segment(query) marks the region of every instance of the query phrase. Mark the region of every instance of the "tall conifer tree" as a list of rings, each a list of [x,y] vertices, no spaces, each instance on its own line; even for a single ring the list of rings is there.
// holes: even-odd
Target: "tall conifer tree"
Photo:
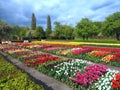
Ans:
[[[49,15],[48,15],[47,19],[47,23],[46,34],[47,39],[50,35],[52,31],[51,28],[51,20]]]
[[[34,30],[36,29],[36,18],[34,13],[32,13],[32,18],[31,25],[31,29]]]

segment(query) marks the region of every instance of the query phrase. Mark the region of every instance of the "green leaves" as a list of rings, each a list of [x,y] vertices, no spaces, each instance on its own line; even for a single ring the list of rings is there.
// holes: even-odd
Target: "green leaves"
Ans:
[[[45,33],[42,27],[40,26],[39,25],[36,29],[35,33],[34,34],[35,37],[38,37],[38,39],[44,38],[45,37]]]
[[[51,23],[51,19],[49,15],[48,14],[47,21],[47,25],[46,34],[46,38],[49,38],[51,33],[52,33]]]
[[[73,33],[73,29],[74,30],[71,26],[67,25],[64,25],[62,26],[63,30],[63,34],[64,38],[69,39],[73,38],[73,34],[72,36]]]
[[[43,87],[36,84],[32,81],[31,81],[27,75],[27,74],[22,73],[22,71],[17,69],[16,68],[16,67],[5,61],[4,58],[3,59],[0,55],[0,90],[44,90]]]
[[[72,26],[64,24],[65,25],[61,25],[60,22],[55,22],[54,25],[55,23],[54,33],[54,37],[58,39],[73,39],[74,35],[73,37],[73,32],[74,28]]]
[[[32,17],[31,24],[31,29],[34,30],[36,29],[36,18],[34,13],[32,13]]]
[[[7,40],[10,35],[10,32],[12,28],[11,26],[4,22],[0,20],[0,39],[3,38],[1,39],[6,39],[7,37]]]
[[[74,32],[75,35],[83,38],[83,40],[86,40],[90,37],[99,33],[97,31],[97,26],[90,20],[88,18],[84,18],[79,22],[77,23],[76,28]]]
[[[120,24],[119,26],[120,22],[120,12],[117,12],[113,13],[113,14],[108,16],[105,21],[104,24],[103,33],[108,36],[113,35],[115,35],[117,40],[120,40]]]

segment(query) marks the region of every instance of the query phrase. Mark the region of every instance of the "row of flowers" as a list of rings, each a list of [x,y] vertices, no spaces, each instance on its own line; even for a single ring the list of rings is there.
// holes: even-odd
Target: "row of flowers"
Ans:
[[[29,66],[29,65],[36,66],[37,66],[44,63],[50,61],[58,60],[62,59],[56,56],[54,56],[47,54],[42,54],[44,55],[40,55],[34,60],[27,59],[26,61],[26,65]]]
[[[26,49],[19,46],[7,45],[0,45],[0,50],[1,50],[13,56],[14,57],[15,57],[26,63],[27,66],[32,66],[30,65],[35,66],[37,66],[38,65],[49,61],[60,60],[61,58],[57,56],[52,55],[45,53],[39,51]]]
[[[93,50],[106,51],[112,52],[117,53],[115,52],[120,53],[120,48],[116,48],[108,47],[103,47],[91,46],[81,46],[82,48],[87,49]]]
[[[14,43],[17,45],[21,46],[25,48],[34,49],[40,49],[51,50],[55,50],[67,47],[72,47],[72,45],[64,45],[60,44],[62,45],[58,44],[41,44],[43,43],[39,44],[27,43]]]
[[[78,71],[75,76],[75,80],[74,78],[70,78],[71,81],[72,79],[72,81],[77,83],[83,86],[92,85],[93,82],[98,80],[99,77],[103,75],[105,74],[103,73],[106,73],[108,68],[106,66],[99,64],[93,64],[95,65],[87,66],[85,70],[81,71],[81,73]]]
[[[77,88],[81,90],[104,90],[119,89],[120,87],[120,72],[113,70],[108,69],[108,67],[104,65],[100,64],[97,64],[89,65],[83,60],[75,59],[77,60],[72,60],[65,62],[60,63],[56,65],[52,68],[50,68],[49,73],[50,76],[52,76],[57,79],[63,81],[61,82],[65,82],[71,86],[74,86],[72,87]],[[76,78],[73,78],[74,77]]]
[[[103,43],[89,42],[72,42],[66,41],[68,42],[60,41],[47,41],[43,40],[41,41],[32,41],[33,44],[57,44],[62,45],[60,44],[65,45],[72,45],[76,46],[81,45],[86,45],[84,44],[89,45],[98,45],[111,46],[120,46],[120,44],[110,43]]]
[[[107,90],[116,89],[120,88],[120,72],[115,71],[108,69],[108,67],[104,65],[100,64],[94,64],[85,60],[81,59],[69,59],[71,60],[64,59],[60,57],[46,53],[40,52],[42,51],[26,49],[20,46],[6,45],[0,45],[0,50],[4,51],[4,52],[8,53],[14,57],[19,59],[24,62],[25,62],[26,66],[34,66],[39,70],[61,81],[65,83],[78,90]],[[81,52],[84,52],[86,54],[91,52],[93,50],[85,49],[86,48],[75,47],[73,48],[67,47],[71,49],[67,49],[69,53],[73,52],[76,50],[84,50]],[[58,47],[58,50],[56,49],[54,49],[58,51],[58,52],[57,53],[65,51],[63,50],[59,51],[59,48],[58,46],[51,46],[51,48],[56,47]],[[44,47],[46,48],[42,48],[47,50],[48,47]],[[115,55],[119,57],[119,54],[114,53],[117,54]],[[63,49],[63,46],[59,46],[62,47]],[[26,48],[28,48],[27,46]],[[52,51],[54,51],[53,49]]]
[[[120,62],[120,49],[118,48],[113,48],[101,47],[85,46],[68,46],[68,47],[60,45],[54,45],[50,44],[50,47],[48,43],[47,45],[43,44],[44,48],[39,49],[50,53],[51,53],[59,55],[63,55],[65,56],[75,58],[73,57],[77,58],[91,60],[90,57],[92,58],[92,57],[96,60],[100,60],[96,62],[103,62],[107,63],[111,62],[109,63],[116,62]],[[82,56],[85,56],[89,58],[82,58]],[[49,47],[46,47],[44,46],[48,46]],[[118,64],[117,66],[119,66]]]
[[[98,81],[94,82],[91,88],[93,90],[97,90],[95,89],[100,90],[108,90],[115,89],[113,86],[113,82],[112,81],[115,76],[115,73],[117,73],[117,71],[108,69],[106,73],[99,78]]]

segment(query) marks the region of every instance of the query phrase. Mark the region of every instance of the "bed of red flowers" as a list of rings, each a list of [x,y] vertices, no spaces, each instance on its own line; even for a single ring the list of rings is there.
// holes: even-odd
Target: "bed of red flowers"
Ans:
[[[112,88],[116,89],[116,90],[120,89],[120,73],[116,73],[115,76],[115,77],[112,81]]]
[[[60,60],[60,58],[59,57],[47,54],[43,54],[45,55],[40,55],[34,60],[29,60],[31,59],[28,60],[27,58],[26,62],[26,66],[32,66],[30,65],[34,66],[37,66],[44,63],[49,61]]]

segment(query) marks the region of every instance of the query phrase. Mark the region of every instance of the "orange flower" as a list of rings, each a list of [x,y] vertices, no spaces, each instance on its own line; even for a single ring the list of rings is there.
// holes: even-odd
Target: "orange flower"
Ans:
[[[93,51],[88,54],[99,57],[104,56],[111,53],[112,52],[104,51]]]
[[[116,55],[108,55],[104,57],[103,56],[102,61],[105,61],[107,63],[111,61],[112,60],[114,60],[115,56]]]

